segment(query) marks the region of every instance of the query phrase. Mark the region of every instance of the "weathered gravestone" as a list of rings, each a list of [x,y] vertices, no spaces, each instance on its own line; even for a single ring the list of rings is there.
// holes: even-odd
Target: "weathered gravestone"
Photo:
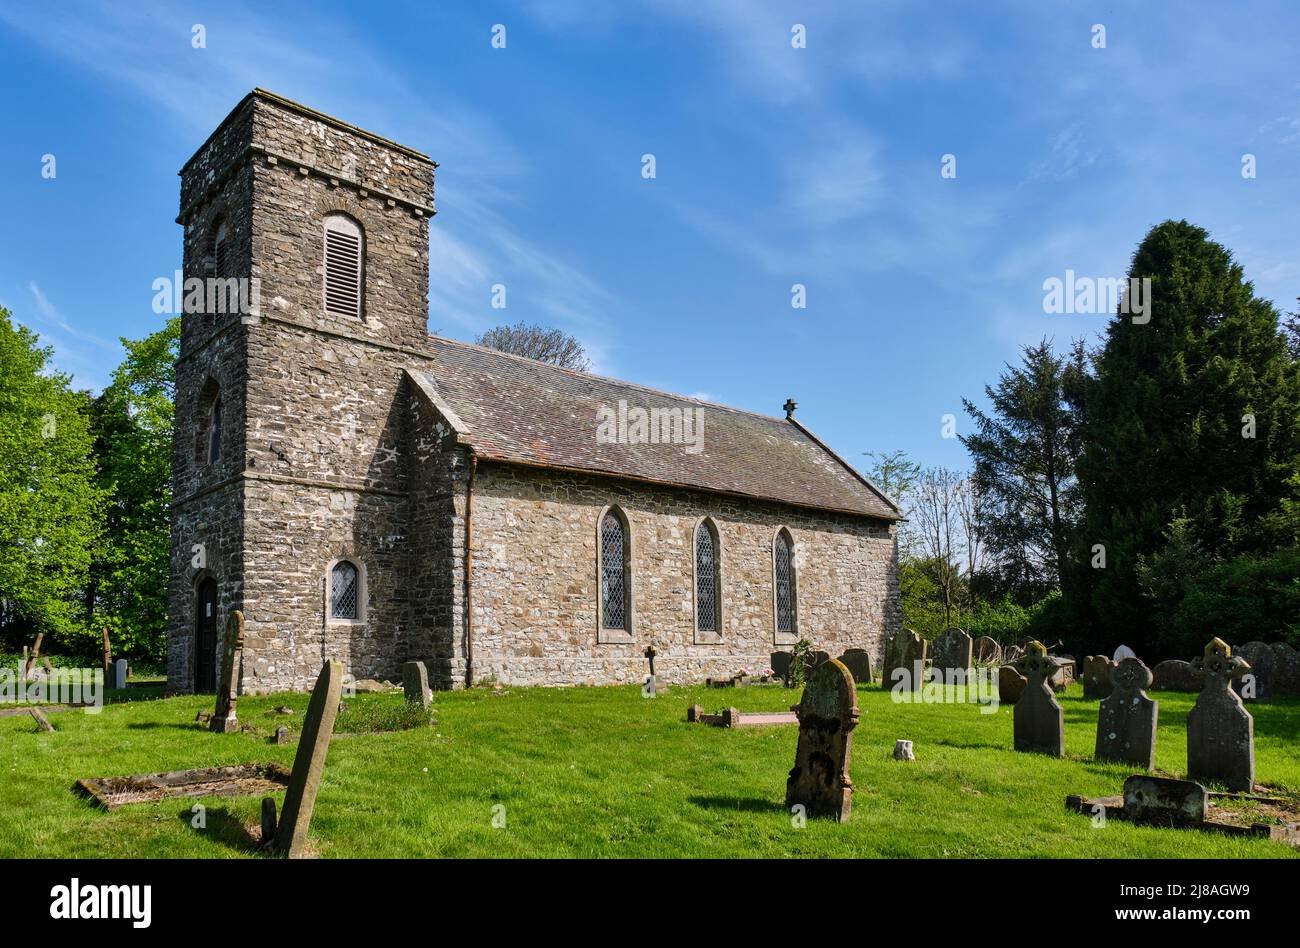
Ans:
[[[427,670],[423,662],[417,661],[403,663],[403,676],[404,698],[407,703],[417,704],[424,708],[429,708],[431,701]]]
[[[1249,671],[1233,684],[1233,688],[1246,701],[1264,701],[1272,698],[1276,661],[1275,651],[1263,642],[1251,641],[1235,649],[1233,653],[1243,659],[1249,666]]]
[[[1203,656],[1192,663],[1204,674],[1204,685],[1188,718],[1188,778],[1197,781],[1219,781],[1236,791],[1253,791],[1254,781],[1253,718],[1243,705],[1240,697],[1230,688],[1231,682],[1249,671],[1249,666],[1241,657],[1233,656],[1229,646],[1216,636],[1206,647]]]
[[[845,650],[838,660],[848,668],[854,679],[855,683],[868,683],[872,681],[872,673],[870,655],[866,650],[855,648]]]
[[[1127,658],[1109,669],[1112,686],[1112,693],[1100,702],[1095,751],[1096,759],[1132,763],[1149,771],[1154,765],[1154,754],[1158,712],[1158,703],[1146,695],[1145,690],[1152,682],[1152,672],[1138,658]]]
[[[339,706],[344,674],[342,662],[330,661],[325,664],[316,683],[304,720],[289,784],[275,836],[275,848],[278,854],[298,859],[304,854],[315,801],[321,780]]]
[[[1296,695],[1300,693],[1300,652],[1285,642],[1278,642],[1271,645],[1275,658],[1275,664],[1274,689],[1279,693]]]
[[[113,687],[120,689],[125,689],[128,685],[129,669],[128,662],[124,659],[118,659],[114,664],[114,682]]]
[[[1154,823],[1164,825],[1199,825],[1205,821],[1209,810],[1209,796],[1206,787],[1191,781],[1135,775],[1125,781],[1123,792],[1125,817],[1136,822]]]
[[[920,691],[924,684],[924,665],[927,652],[927,641],[912,630],[900,629],[893,638],[887,651],[886,663],[882,679],[883,687],[891,690],[898,686],[902,691]]]
[[[274,739],[274,743],[278,745],[284,745],[291,742],[291,737],[289,728],[285,725],[281,725],[276,728]]]
[[[973,647],[971,637],[961,629],[949,628],[932,642],[930,652],[932,659],[932,668],[944,675],[945,680],[951,679],[954,671],[968,675],[973,662]]]
[[[1082,680],[1084,698],[1089,699],[1105,698],[1112,693],[1111,672],[1118,665],[1105,655],[1092,655],[1086,657],[1084,661]]]
[[[41,709],[37,707],[31,707],[30,712],[31,716],[36,722],[40,730],[44,732],[54,732],[55,729]]]
[[[1052,693],[1048,680],[1057,668],[1048,655],[1045,646],[1036,640],[1025,645],[1025,654],[1016,665],[1016,670],[1027,678],[1025,690],[1015,704],[1013,718],[1014,747],[1016,751],[1042,753],[1058,757],[1064,757],[1063,710]]]
[[[1015,705],[1022,695],[1027,684],[1027,679],[1013,667],[1009,665],[999,666],[998,675],[999,702],[1004,704]]]
[[[982,666],[998,666],[1002,660],[1002,650],[998,642],[989,636],[981,636],[973,641],[973,659],[976,664]]]
[[[792,653],[788,651],[775,651],[770,654],[770,666],[773,670],[774,675],[783,680],[788,680],[789,676],[792,658]]]
[[[893,753],[893,759],[901,761],[915,761],[915,756],[913,744],[912,740],[897,739]]]
[[[219,678],[215,712],[209,723],[210,730],[219,733],[231,733],[239,730],[236,710],[239,682],[239,667],[241,663],[245,632],[244,616],[240,610],[231,612],[227,625],[220,679]]]
[[[1135,652],[1131,648],[1126,645],[1121,645],[1116,648],[1111,660],[1117,664],[1125,658],[1133,657],[1137,657]]]
[[[1166,660],[1157,664],[1153,670],[1153,689],[1160,690],[1191,692],[1199,691],[1203,683],[1203,675],[1189,662],[1178,660]]]
[[[787,781],[786,808],[802,805],[809,816],[829,816],[841,823],[850,818],[852,802],[852,784],[849,774],[853,730],[859,721],[855,684],[849,670],[840,661],[832,660],[819,665],[814,671],[798,705],[794,707],[800,725],[795,764]]]

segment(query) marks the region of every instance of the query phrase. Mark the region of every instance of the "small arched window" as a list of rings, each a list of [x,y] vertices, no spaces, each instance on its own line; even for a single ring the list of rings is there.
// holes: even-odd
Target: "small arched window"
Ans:
[[[210,256],[212,263],[212,269],[211,276],[220,278],[228,276],[229,254],[229,229],[226,221],[220,220],[212,231],[211,239]]]
[[[797,633],[797,583],[794,546],[792,538],[786,529],[782,528],[776,535],[773,552],[774,588],[774,602],[776,629],[777,635],[793,635]]]
[[[221,459],[222,445],[222,433],[223,405],[221,397],[218,395],[212,404],[209,425],[208,464],[215,464]]]
[[[711,519],[706,518],[697,525],[695,537],[695,594],[696,630],[702,633],[717,633],[720,629],[721,596],[720,591],[720,546],[718,533]]]
[[[359,574],[355,565],[348,561],[342,560],[333,565],[331,572],[330,593],[330,615],[333,620],[355,620],[359,619],[360,587]]]
[[[326,217],[324,227],[324,308],[327,313],[360,319],[362,313],[363,285],[364,238],[359,224],[347,216],[335,214]]]
[[[601,518],[598,537],[599,545],[600,614],[599,621],[601,633],[631,633],[631,553],[629,524],[619,508],[611,508]]]

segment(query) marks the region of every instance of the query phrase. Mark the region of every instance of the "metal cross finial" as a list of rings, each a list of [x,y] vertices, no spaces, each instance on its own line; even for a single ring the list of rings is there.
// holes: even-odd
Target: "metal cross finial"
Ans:
[[[788,398],[783,407],[786,414],[787,419],[792,419],[797,408],[797,404],[792,398]]]

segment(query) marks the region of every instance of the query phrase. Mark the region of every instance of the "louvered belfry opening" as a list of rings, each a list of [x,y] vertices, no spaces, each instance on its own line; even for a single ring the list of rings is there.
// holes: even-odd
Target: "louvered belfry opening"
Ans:
[[[779,533],[776,539],[774,554],[774,570],[777,631],[781,633],[791,633],[795,632],[794,619],[794,595],[793,550],[788,536],[784,533]]]
[[[626,536],[624,524],[618,516],[612,511],[605,514],[601,526],[601,571],[602,627],[607,630],[627,630],[626,576]]]
[[[358,618],[358,573],[354,564],[344,561],[334,565],[331,581],[331,618],[336,619],[354,620]]]
[[[217,224],[212,236],[212,246],[211,251],[212,255],[213,277],[223,278],[228,276],[229,254],[229,234],[228,227],[224,220]]]
[[[696,593],[697,627],[699,631],[713,633],[718,631],[718,573],[717,540],[708,521],[699,524],[696,535]]]
[[[361,318],[362,295],[363,237],[359,225],[348,217],[341,215],[332,215],[325,220],[324,265],[325,269],[324,300],[326,313],[355,318]]]

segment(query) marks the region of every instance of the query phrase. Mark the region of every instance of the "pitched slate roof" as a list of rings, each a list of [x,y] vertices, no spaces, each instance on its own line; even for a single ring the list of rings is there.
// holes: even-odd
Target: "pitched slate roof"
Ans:
[[[566,369],[441,337],[429,338],[435,366],[410,369],[410,374],[480,458],[534,466],[591,472],[893,520],[902,518],[897,508],[869,482],[796,421],[742,411],[617,380]],[[691,454],[683,444],[597,443],[601,406],[618,413],[620,401],[628,408],[700,410],[703,422],[700,452]]]

